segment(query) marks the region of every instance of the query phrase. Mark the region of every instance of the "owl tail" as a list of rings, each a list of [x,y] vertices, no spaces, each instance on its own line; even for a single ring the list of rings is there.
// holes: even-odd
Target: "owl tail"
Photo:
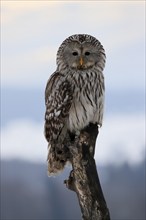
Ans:
[[[56,145],[55,146],[53,145],[49,145],[48,155],[47,159],[48,165],[48,176],[54,176],[59,174],[64,168],[66,164],[67,160],[66,156],[65,156],[63,151],[63,147],[61,148]]]

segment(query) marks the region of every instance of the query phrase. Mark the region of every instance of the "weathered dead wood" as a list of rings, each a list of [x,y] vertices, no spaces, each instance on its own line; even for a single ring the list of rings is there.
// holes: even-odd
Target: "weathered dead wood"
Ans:
[[[108,209],[103,194],[98,175],[94,158],[94,153],[96,138],[98,134],[98,127],[92,124],[92,125],[81,132],[79,138],[75,140],[74,146],[70,146],[70,152],[72,156],[72,165],[73,169],[70,174],[69,179],[64,181],[68,189],[75,191],[77,195],[81,210],[82,214],[82,218],[85,220],[110,220],[109,210]]]

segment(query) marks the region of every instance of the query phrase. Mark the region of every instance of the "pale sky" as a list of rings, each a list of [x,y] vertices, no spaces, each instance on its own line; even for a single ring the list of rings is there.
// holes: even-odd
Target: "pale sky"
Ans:
[[[107,57],[107,62],[105,72],[109,88],[117,89],[125,87],[127,89],[138,89],[143,87],[144,77],[144,35],[145,20],[144,7],[145,1],[68,1],[6,1],[2,1],[1,17],[2,53],[2,86],[21,87],[43,87],[47,79],[56,69],[56,53],[63,40],[69,36],[76,33],[87,33],[94,36],[99,39],[105,48]]]

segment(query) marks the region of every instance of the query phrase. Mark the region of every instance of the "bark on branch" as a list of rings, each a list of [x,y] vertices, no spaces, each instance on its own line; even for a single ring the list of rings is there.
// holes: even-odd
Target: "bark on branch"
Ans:
[[[109,210],[108,209],[104,197],[97,172],[94,157],[95,144],[98,133],[98,129],[97,125],[95,125],[91,124],[91,125],[82,131],[81,132],[79,138],[75,140],[74,146],[69,147],[72,158],[72,165],[73,169],[70,173],[69,179],[64,181],[68,189],[75,191],[77,195],[79,202],[82,214],[82,218],[85,220],[110,220]]]

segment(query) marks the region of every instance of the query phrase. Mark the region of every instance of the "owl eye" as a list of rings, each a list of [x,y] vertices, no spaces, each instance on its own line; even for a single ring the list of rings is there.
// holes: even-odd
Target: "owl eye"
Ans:
[[[85,54],[85,56],[89,56],[90,54],[90,52],[86,51]]]
[[[73,56],[77,56],[78,54],[78,52],[73,52],[72,54]]]

